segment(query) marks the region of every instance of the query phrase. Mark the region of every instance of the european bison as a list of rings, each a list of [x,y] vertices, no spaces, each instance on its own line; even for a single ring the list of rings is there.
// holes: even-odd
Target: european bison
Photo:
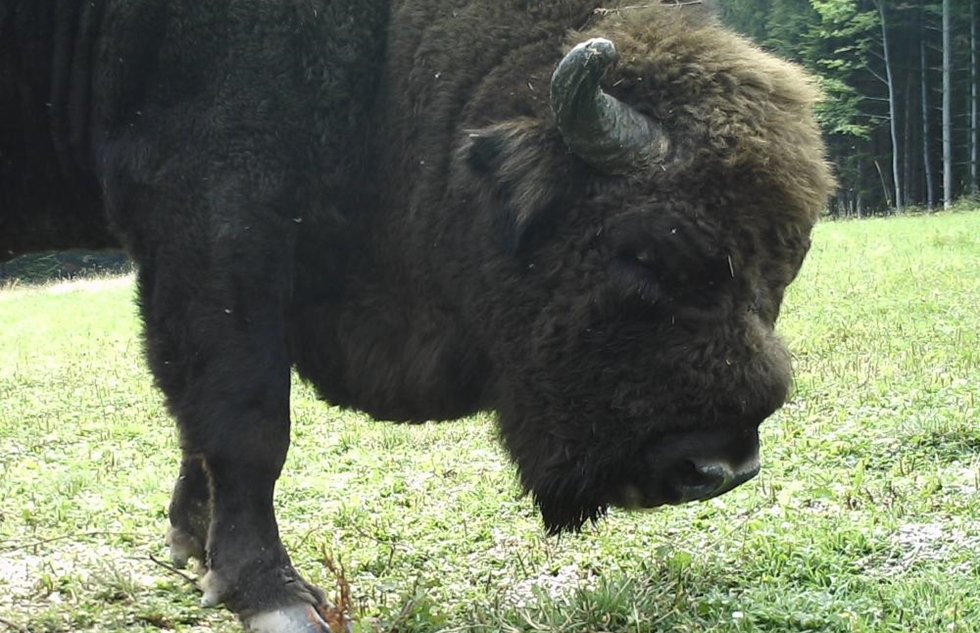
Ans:
[[[313,608],[323,596],[294,570],[279,538],[272,496],[289,445],[289,386],[291,365],[330,402],[399,422],[454,418],[482,410],[495,410],[504,442],[550,532],[577,529],[612,506],[649,507],[719,496],[759,470],[757,426],[784,402],[790,380],[789,355],[772,331],[783,295],[806,255],[812,226],[832,184],[811,110],[815,92],[802,72],[726,32],[697,3],[658,6],[578,0],[0,0],[0,251],[4,260],[37,249],[123,246],[139,266],[138,287],[149,365],[179,426],[184,454],[170,509],[169,541],[176,561],[198,558],[206,564],[204,603],[224,603],[255,631],[325,631]]]

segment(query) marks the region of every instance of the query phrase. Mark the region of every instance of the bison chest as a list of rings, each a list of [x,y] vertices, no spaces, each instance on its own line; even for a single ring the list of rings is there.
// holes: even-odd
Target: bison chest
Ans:
[[[291,328],[293,360],[301,376],[315,386],[320,396],[331,403],[364,411],[379,419],[416,422],[437,419],[455,419],[485,408],[491,377],[490,365],[480,345],[468,337],[466,329],[452,313],[375,287],[360,287],[358,296],[304,308],[297,313]]]

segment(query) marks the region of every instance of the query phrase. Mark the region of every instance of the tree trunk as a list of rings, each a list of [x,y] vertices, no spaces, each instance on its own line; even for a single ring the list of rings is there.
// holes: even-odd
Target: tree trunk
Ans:
[[[978,181],[978,74],[977,47],[977,4],[973,1],[970,12],[970,73],[971,77],[970,116],[970,163],[971,193],[975,198],[980,192],[980,181]]]
[[[891,193],[887,185],[886,179],[884,175],[878,160],[874,160],[873,163],[878,174],[886,204],[889,208],[893,206],[893,201],[891,197]]]
[[[920,4],[920,24],[919,45],[920,67],[921,104],[922,118],[922,137],[923,163],[925,175],[927,209],[933,211],[935,204],[934,180],[932,171],[929,122],[931,113],[929,109],[928,66],[926,47],[926,40],[927,30],[925,24],[925,15]]]
[[[943,203],[944,209],[950,209],[952,205],[953,186],[952,127],[952,61],[952,37],[951,0],[943,0],[942,9],[942,29],[943,51],[942,71],[943,75],[942,133],[943,151]]]
[[[914,82],[912,78],[912,63],[907,63],[906,75],[904,82],[903,108],[905,115],[903,121],[902,137],[903,141],[902,150],[902,163],[903,167],[902,178],[903,188],[902,199],[907,206],[911,201],[916,200],[915,182],[912,176],[912,171],[914,167],[915,158],[912,151],[913,143],[912,117],[914,94]]]
[[[888,95],[889,114],[892,151],[892,171],[894,190],[894,202],[896,213],[902,213],[903,207],[900,167],[900,152],[898,126],[897,105],[892,67],[892,59],[888,36],[887,19],[885,5],[890,0],[877,0],[876,4],[878,9],[881,24],[883,55],[885,66]],[[944,0],[944,6],[950,1]]]
[[[862,171],[863,161],[859,155],[857,162],[857,176],[854,194],[854,207],[856,215],[860,220],[864,215],[862,192],[863,190],[861,186],[862,180]]]

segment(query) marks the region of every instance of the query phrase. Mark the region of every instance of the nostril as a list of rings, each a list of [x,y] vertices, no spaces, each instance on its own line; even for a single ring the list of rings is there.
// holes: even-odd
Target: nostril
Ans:
[[[691,460],[695,467],[696,471],[705,481],[714,482],[724,482],[733,478],[734,474],[728,464],[723,462],[713,461]]]
[[[703,486],[713,478],[714,472],[705,472],[704,465],[695,460],[689,459],[684,459],[676,466],[674,476],[674,481],[679,488],[691,488]]]
[[[736,485],[737,476],[726,462],[714,460],[698,459],[684,459],[679,462],[675,468],[673,480],[673,488],[680,502],[710,498],[728,490]]]
[[[760,471],[758,434],[756,428],[733,425],[724,429],[690,433],[679,433],[651,446],[644,461],[647,467],[646,480],[637,479],[635,483],[646,495],[646,500],[661,499],[660,503],[680,503],[716,497],[752,479]]]

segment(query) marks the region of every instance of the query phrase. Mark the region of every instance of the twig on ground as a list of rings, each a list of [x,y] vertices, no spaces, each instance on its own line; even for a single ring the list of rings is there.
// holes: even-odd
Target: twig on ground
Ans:
[[[29,629],[25,627],[11,622],[0,617],[0,626],[1,626],[11,631],[15,631],[18,633],[29,633]]]
[[[371,540],[380,545],[388,547],[394,552],[403,548],[402,544],[394,538],[383,538],[370,533],[359,526],[353,526],[353,530],[361,537]]]
[[[348,622],[354,621],[354,607],[350,587],[345,575],[345,571],[342,564],[337,563],[325,550],[323,556],[323,563],[336,580],[337,584],[336,604],[332,606],[325,605],[318,608],[319,613],[332,631],[347,631]]]
[[[147,556],[152,562],[166,570],[182,578],[186,582],[196,588],[197,586],[197,580],[186,574],[172,565],[158,559],[151,554]]]
[[[48,544],[60,541],[72,539],[79,539],[109,536],[122,536],[136,538],[146,541],[152,539],[148,535],[130,532],[95,531],[61,535],[45,539],[41,539],[31,542],[12,545],[6,545],[0,546],[0,552],[4,553],[36,548]]]

